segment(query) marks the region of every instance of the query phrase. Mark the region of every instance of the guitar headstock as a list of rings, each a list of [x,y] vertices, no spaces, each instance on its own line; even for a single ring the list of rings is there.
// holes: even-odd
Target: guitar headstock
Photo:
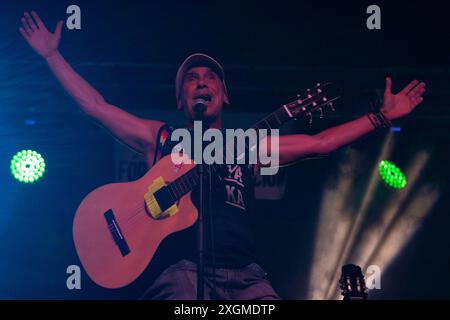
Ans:
[[[365,281],[360,267],[356,265],[352,264],[342,266],[342,272],[341,277],[339,282],[341,290],[341,294],[344,296],[344,300],[366,300],[368,295],[367,296],[366,289]]]
[[[322,118],[324,113],[328,109],[335,111],[333,103],[340,97],[340,90],[330,82],[326,83],[317,83],[312,89],[308,89],[302,94],[298,94],[296,99],[282,106],[286,109],[286,110],[291,118],[307,117],[311,124],[313,113],[319,113],[319,117]]]

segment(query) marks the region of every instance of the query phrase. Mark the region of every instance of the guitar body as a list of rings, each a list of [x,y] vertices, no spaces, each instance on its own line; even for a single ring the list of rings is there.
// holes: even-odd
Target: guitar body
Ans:
[[[165,183],[169,183],[193,168],[195,164],[184,164],[176,166],[169,155],[159,160],[141,179],[127,183],[113,183],[97,188],[86,196],[80,205],[74,218],[73,227],[73,237],[77,253],[85,270],[91,279],[100,286],[107,288],[118,288],[128,285],[138,277],[150,263],[161,241],[169,235],[193,225],[197,219],[198,215],[197,210],[190,198],[190,192],[181,197],[176,205],[177,209],[173,215],[158,219],[152,218],[145,206],[144,195],[149,192],[149,186],[162,179]]]

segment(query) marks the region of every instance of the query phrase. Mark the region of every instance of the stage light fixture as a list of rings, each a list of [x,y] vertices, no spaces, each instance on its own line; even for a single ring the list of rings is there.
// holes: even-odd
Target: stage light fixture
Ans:
[[[22,150],[14,155],[12,159],[10,164],[11,172],[15,179],[23,183],[33,183],[42,177],[45,171],[45,162],[43,158],[40,154],[35,151],[31,150]]]
[[[405,175],[396,165],[391,162],[387,160],[382,160],[379,164],[379,173],[382,180],[389,186],[395,189],[402,189],[407,185],[407,180]]]

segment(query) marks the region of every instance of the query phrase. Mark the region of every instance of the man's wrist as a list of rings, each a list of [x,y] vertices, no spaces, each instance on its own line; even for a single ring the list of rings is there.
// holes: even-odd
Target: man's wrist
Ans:
[[[49,53],[43,56],[43,57],[46,61],[50,61],[48,60],[51,59],[58,55],[59,53],[58,49],[54,49],[56,50],[53,50]]]
[[[383,128],[389,128],[392,126],[392,122],[389,119],[382,111],[377,111],[379,112],[371,112],[367,114],[367,116],[376,131],[377,130]]]

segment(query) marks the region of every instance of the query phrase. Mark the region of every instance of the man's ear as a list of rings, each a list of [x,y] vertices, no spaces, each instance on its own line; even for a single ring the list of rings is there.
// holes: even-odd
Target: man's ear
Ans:
[[[178,110],[182,110],[183,108],[181,99],[180,97],[177,101],[177,108]]]
[[[230,104],[230,101],[228,96],[227,93],[224,93],[224,103],[228,105]]]

